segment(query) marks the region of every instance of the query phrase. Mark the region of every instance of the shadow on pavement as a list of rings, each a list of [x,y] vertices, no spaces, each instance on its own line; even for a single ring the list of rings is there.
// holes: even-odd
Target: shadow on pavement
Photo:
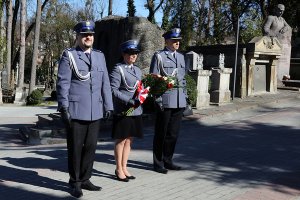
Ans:
[[[1,180],[0,182],[0,191],[4,190],[5,192],[5,197],[3,197],[3,199],[8,200],[28,199],[44,200],[48,199],[55,200],[74,200],[74,198],[69,196],[63,197],[59,197],[47,194],[39,193],[31,191],[26,190],[21,188],[14,188],[6,186],[1,184]]]
[[[234,122],[220,125],[206,125],[197,121],[186,121],[182,124],[179,138],[175,153],[175,161],[180,164],[184,165],[185,170],[195,171],[198,174],[190,179],[195,181],[203,179],[215,182],[221,185],[229,184],[238,185],[241,187],[258,187],[263,185],[271,187],[275,190],[282,192],[279,186],[284,186],[299,190],[300,188],[300,179],[298,178],[300,174],[300,138],[299,129],[293,129],[292,127],[247,121]],[[23,167],[29,170],[23,170],[1,166],[0,169],[1,173],[0,178],[2,180],[19,182],[52,189],[66,191],[68,187],[66,182],[57,181],[49,178],[39,176],[35,171],[29,171],[33,168],[40,168],[66,171],[67,167],[66,149],[51,148],[47,147],[47,151],[40,149],[29,152],[54,158],[50,160],[30,157],[28,158],[2,158],[9,163],[18,167]],[[152,147],[153,129],[147,127],[146,131],[147,137],[141,140],[135,140],[133,146],[133,150],[140,150],[149,151],[152,155]],[[115,165],[113,155],[98,153],[96,156],[96,162],[112,164],[112,173]],[[129,160],[130,167],[148,170],[152,168],[152,163],[146,163],[135,160]],[[98,146],[98,150],[109,150],[113,151],[113,143],[105,143]],[[109,178],[114,178],[113,174],[104,173],[95,169],[93,175]],[[34,197],[37,195],[36,199],[42,199],[38,193],[28,192]],[[19,189],[9,188],[13,192]],[[5,187],[0,183],[0,187]]]
[[[19,128],[26,126],[32,126],[35,124],[4,124],[0,125],[1,134],[0,135],[0,143],[7,144],[11,143],[14,144],[21,145],[25,145],[27,144],[23,142],[21,136],[19,132]],[[1,147],[4,147],[2,144]]]
[[[182,124],[181,133],[177,146],[176,154],[180,154],[176,157],[176,161],[185,165],[187,170],[193,170],[198,172],[198,176],[193,177],[192,179],[205,179],[216,182],[220,184],[232,184],[242,186],[259,186],[263,185],[274,186],[274,190],[278,190],[278,185],[287,186],[296,189],[300,189],[300,180],[294,177],[299,177],[300,171],[300,138],[299,129],[295,129],[285,126],[277,126],[266,124],[249,122],[245,121],[237,123],[233,126],[230,124],[219,126],[206,126],[200,123],[195,122],[187,122]]]
[[[47,199],[46,196],[50,197],[50,196],[33,192],[27,190],[23,190],[18,187],[19,188],[10,188],[6,186],[5,185],[5,181],[2,185],[3,180],[8,181],[20,183],[33,185],[33,186],[46,188],[68,192],[70,192],[67,183],[55,180],[45,177],[41,176],[35,171],[18,169],[5,166],[0,166],[0,172],[1,170],[0,179],[0,191],[5,189],[5,199],[18,199],[21,197],[26,197],[25,199],[38,199]],[[10,162],[10,158],[6,158],[9,162]],[[31,159],[26,160],[30,162]],[[62,199],[60,198],[56,198],[58,199]],[[54,197],[52,198],[57,199]]]

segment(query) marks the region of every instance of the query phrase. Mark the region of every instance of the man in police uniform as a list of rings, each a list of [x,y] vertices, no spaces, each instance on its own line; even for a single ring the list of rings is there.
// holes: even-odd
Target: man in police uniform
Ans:
[[[82,189],[97,191],[101,190],[101,187],[96,186],[90,182],[91,175],[94,161],[98,135],[100,127],[100,118],[109,118],[113,111],[111,88],[104,55],[101,51],[96,50],[92,48],[94,40],[94,22],[90,21],[84,21],[75,25],[74,30],[76,33],[76,48],[66,49],[63,53],[59,63],[57,85],[57,91],[58,109],[61,113],[62,118],[67,128],[68,167],[70,177],[69,182],[73,189],[72,196],[79,198],[83,195]]]
[[[184,109],[186,106],[186,99],[187,97],[185,88],[186,82],[184,77],[186,73],[186,69],[184,57],[181,53],[177,52],[181,38],[179,28],[175,28],[161,35],[165,38],[165,47],[163,50],[156,52],[152,58],[150,69],[150,73],[158,74],[162,76],[174,76],[177,78],[179,87],[167,91],[160,97],[156,98],[157,110],[155,128],[155,133],[153,143],[153,153],[154,171],[161,173],[166,174],[168,170],[179,170],[182,168],[173,163],[173,156],[180,126]]]

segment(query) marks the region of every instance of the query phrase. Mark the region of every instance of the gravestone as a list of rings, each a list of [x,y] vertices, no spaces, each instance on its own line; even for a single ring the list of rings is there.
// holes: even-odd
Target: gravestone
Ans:
[[[26,98],[28,95],[28,89],[27,91],[26,87],[20,88],[22,87],[18,87],[16,88],[15,97],[14,104],[21,105],[26,105]]]
[[[271,38],[267,36],[260,37],[255,37],[248,43],[247,50],[248,77],[247,85],[248,83],[248,95],[252,95],[264,93],[268,92],[273,93],[277,92],[277,66],[278,59],[280,58],[282,50],[281,48],[281,44],[277,38]],[[265,86],[260,85],[260,83],[265,83]],[[264,76],[260,75],[265,72]]]
[[[208,92],[209,82],[209,78],[211,74],[211,70],[203,70],[203,56],[201,53],[200,55],[192,51],[189,52],[185,54],[185,58],[186,66],[190,69],[191,69],[197,73],[196,81],[197,83],[197,96],[196,107],[197,109],[201,109],[209,106],[210,100],[210,95]]]
[[[2,71],[1,75],[2,83],[1,81],[2,85],[2,89],[8,89],[9,88],[8,85],[8,79],[7,70],[5,67]]]
[[[224,64],[225,62],[225,57],[223,53],[219,53],[219,64],[218,68],[212,68],[211,83],[211,97],[210,101],[218,105],[229,103],[231,99],[231,91],[229,90],[230,76],[231,72],[232,74],[232,68],[225,68]]]

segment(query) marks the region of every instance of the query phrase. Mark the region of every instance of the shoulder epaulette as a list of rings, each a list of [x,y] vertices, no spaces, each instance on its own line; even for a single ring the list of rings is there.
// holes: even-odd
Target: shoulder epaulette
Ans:
[[[154,54],[158,54],[162,52],[163,52],[163,50],[159,50],[154,53]]]
[[[97,49],[91,49],[94,51],[102,53],[103,52]]]
[[[123,65],[124,64],[120,62],[120,63],[115,64],[115,66]]]
[[[76,49],[74,48],[67,48],[66,50],[65,48],[65,52],[67,50],[68,51],[72,51]]]

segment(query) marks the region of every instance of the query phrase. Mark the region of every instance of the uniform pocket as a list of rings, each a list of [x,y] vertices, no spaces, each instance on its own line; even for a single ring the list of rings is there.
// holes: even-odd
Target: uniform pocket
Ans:
[[[78,116],[78,109],[80,98],[80,96],[74,95],[70,95],[69,98],[69,109],[71,116],[76,116],[74,117]]]
[[[74,95],[70,95],[69,97],[69,101],[70,101],[74,102],[75,100],[75,102],[80,100],[80,96]]]

